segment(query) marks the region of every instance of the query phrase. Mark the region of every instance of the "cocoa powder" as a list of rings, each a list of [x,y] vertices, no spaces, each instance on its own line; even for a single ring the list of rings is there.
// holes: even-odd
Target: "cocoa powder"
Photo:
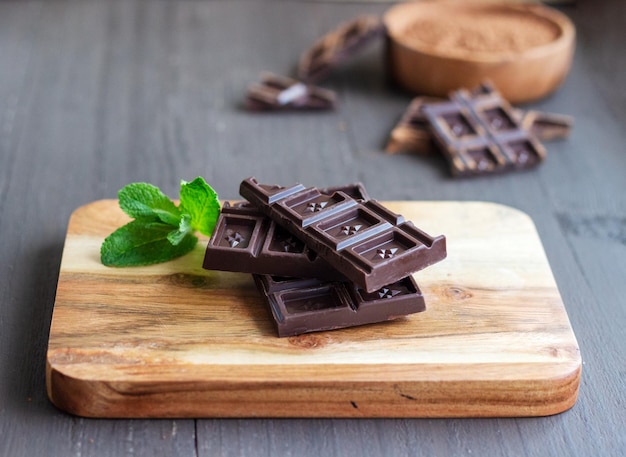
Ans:
[[[559,36],[559,28],[553,23],[540,17],[533,15],[501,8],[492,7],[478,10],[451,9],[449,14],[445,17],[440,16],[422,17],[413,22],[405,29],[404,40],[407,44],[422,48],[426,46],[444,54],[474,52],[494,54],[513,54],[554,41]]]

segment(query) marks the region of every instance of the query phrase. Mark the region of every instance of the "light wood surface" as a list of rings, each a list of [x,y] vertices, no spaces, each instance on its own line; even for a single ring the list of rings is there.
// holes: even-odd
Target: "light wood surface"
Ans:
[[[115,269],[99,263],[99,247],[104,237],[127,220],[114,200],[101,200],[79,208],[70,218],[52,320],[47,359],[47,382],[50,399],[61,409],[79,415],[99,417],[417,417],[550,415],[572,407],[578,394],[581,360],[568,317],[532,221],[524,213],[502,205],[479,202],[386,202],[387,206],[431,234],[446,234],[449,258],[414,275],[427,300],[427,311],[394,322],[279,339],[249,274],[204,271],[201,267],[206,239],[190,254],[174,261],[149,267]]]

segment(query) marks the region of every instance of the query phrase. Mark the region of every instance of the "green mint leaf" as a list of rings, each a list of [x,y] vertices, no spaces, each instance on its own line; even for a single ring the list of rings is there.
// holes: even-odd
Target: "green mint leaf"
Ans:
[[[105,239],[101,247],[101,260],[104,265],[119,267],[149,265],[167,261],[181,256],[191,251],[199,240],[193,235],[188,233],[180,239],[175,246],[168,239],[168,235],[172,230],[171,225],[155,221],[149,218],[138,218],[119,228]]]
[[[151,217],[173,226],[178,226],[181,217],[179,208],[156,186],[146,183],[130,183],[118,192],[119,205],[125,213],[134,218],[140,218]]]
[[[181,181],[180,200],[180,208],[182,212],[190,215],[192,228],[205,235],[210,236],[215,227],[220,210],[220,205],[217,194],[205,181],[202,177],[198,177],[191,182]]]
[[[180,223],[178,228],[168,233],[167,238],[169,242],[173,245],[177,245],[189,234],[193,234],[193,229],[191,226],[191,217],[187,214],[183,214],[181,218]]]
[[[181,181],[180,206],[178,206],[157,187],[147,183],[131,183],[120,190],[118,194],[120,208],[134,220],[124,226],[119,228],[105,239],[101,247],[101,260],[104,265],[117,267],[147,265],[168,261],[191,251],[199,240],[193,232],[198,231],[209,236],[214,229],[220,210],[220,205],[216,192],[199,176],[190,183]]]

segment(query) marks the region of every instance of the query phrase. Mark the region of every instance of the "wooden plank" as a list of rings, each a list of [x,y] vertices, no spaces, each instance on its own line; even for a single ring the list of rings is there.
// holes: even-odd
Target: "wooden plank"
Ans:
[[[427,300],[427,311],[395,322],[277,339],[268,314],[249,275],[202,270],[203,243],[185,257],[160,265],[128,269],[106,268],[99,261],[99,247],[104,237],[127,220],[114,200],[101,200],[77,209],[70,219],[52,320],[47,359],[47,385],[50,399],[61,409],[79,415],[101,417],[383,417],[526,416],[555,414],[570,408],[576,400],[580,378],[581,361],[578,346],[535,227],[528,216],[507,206],[481,202],[386,202],[387,206],[429,233],[444,233],[448,240],[448,259],[415,274]]]

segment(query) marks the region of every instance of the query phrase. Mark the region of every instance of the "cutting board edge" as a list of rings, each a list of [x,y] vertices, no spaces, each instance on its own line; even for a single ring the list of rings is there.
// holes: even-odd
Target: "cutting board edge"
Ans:
[[[257,378],[248,380],[231,366],[203,367],[214,374],[212,379],[198,379],[181,383],[174,380],[116,381],[105,376],[101,379],[90,379],[74,376],[63,365],[46,362],[46,382],[49,399],[57,408],[74,415],[85,417],[116,418],[232,418],[236,417],[313,418],[366,418],[518,417],[547,416],[561,413],[573,407],[578,397],[582,368],[582,360],[573,358],[556,363],[530,364],[511,364],[511,369],[515,365],[534,365],[535,372],[545,374],[531,379],[502,379],[492,378],[480,380],[426,380],[419,370],[415,379],[384,380],[374,379],[367,380],[347,377],[346,372],[358,372],[358,367],[335,367],[338,374],[336,379],[326,373],[323,381],[314,378],[294,379],[293,375],[288,379],[267,378],[261,381]],[[407,365],[400,368],[406,374]]]

